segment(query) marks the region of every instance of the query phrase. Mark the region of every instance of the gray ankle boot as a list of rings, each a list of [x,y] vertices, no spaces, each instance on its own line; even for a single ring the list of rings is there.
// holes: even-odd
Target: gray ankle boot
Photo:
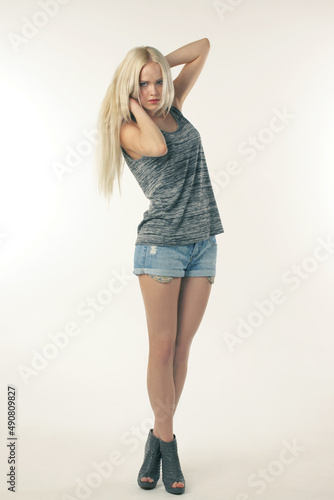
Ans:
[[[155,487],[160,476],[160,460],[161,462],[160,443],[159,438],[155,437],[153,433],[153,429],[150,429],[146,443],[145,448],[144,456],[144,460],[141,468],[138,475],[137,480],[139,486],[144,489],[151,489]],[[141,481],[142,477],[149,477],[154,480],[153,482]]]
[[[185,480],[181,468],[178,455],[177,447],[177,443],[175,434],[173,434],[173,441],[169,442],[165,442],[160,439],[160,448],[162,460],[162,478],[166,491],[173,494],[180,494],[184,493],[185,489]],[[184,487],[172,487],[173,482],[180,482],[184,483]]]

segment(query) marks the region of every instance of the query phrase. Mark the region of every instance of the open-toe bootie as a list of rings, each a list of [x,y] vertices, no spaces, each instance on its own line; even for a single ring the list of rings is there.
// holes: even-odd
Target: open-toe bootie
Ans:
[[[160,444],[160,440],[153,433],[153,429],[150,429],[147,440],[145,445],[144,460],[141,468],[138,475],[137,481],[139,486],[144,489],[151,489],[155,487],[160,477],[160,465],[161,459]],[[148,477],[154,480],[153,482],[145,481],[140,481],[144,477]]]
[[[181,468],[178,455],[177,447],[177,443],[175,434],[173,434],[173,441],[169,442],[165,442],[160,439],[160,448],[162,459],[162,478],[166,491],[173,494],[182,494],[185,490],[185,480]],[[184,483],[184,487],[172,487],[173,482],[180,482]]]

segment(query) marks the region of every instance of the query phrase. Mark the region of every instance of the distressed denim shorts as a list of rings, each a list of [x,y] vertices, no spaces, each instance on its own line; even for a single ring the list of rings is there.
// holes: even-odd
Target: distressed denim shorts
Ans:
[[[142,274],[147,274],[157,281],[163,283],[167,283],[175,277],[207,277],[212,285],[214,282],[216,271],[217,247],[216,236],[210,236],[208,239],[195,243],[177,246],[139,245],[135,245],[134,258],[134,268],[133,273],[137,275]]]

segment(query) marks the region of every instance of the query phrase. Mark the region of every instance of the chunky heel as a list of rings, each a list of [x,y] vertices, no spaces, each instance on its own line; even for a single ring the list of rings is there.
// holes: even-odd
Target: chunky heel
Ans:
[[[160,464],[161,460],[160,443],[159,439],[153,433],[153,429],[150,429],[147,440],[145,445],[144,460],[142,466],[140,470],[137,478],[137,482],[140,487],[144,489],[152,489],[156,486],[158,481],[160,477]],[[141,481],[142,477],[149,477],[154,480],[153,482]]]
[[[173,441],[169,442],[165,442],[160,439],[160,448],[162,460],[162,478],[166,491],[173,494],[180,494],[184,493],[185,489],[185,480],[181,468],[178,455],[177,447],[177,443],[175,434],[173,434]],[[180,482],[184,483],[184,487],[172,487],[173,482]]]

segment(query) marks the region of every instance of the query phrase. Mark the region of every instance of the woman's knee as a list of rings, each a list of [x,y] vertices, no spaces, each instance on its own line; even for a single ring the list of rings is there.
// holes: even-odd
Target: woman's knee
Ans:
[[[175,350],[175,343],[170,340],[166,341],[156,341],[150,344],[149,357],[151,362],[156,363],[160,365],[167,365],[172,364],[174,358]]]
[[[187,363],[189,356],[190,346],[189,344],[179,343],[180,344],[176,344],[175,349],[174,360],[174,364],[183,364]]]

